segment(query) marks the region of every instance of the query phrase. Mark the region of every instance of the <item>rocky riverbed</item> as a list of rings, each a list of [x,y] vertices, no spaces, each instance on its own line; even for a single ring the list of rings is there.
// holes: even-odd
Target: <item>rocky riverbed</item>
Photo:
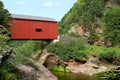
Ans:
[[[98,73],[109,70],[114,67],[115,67],[115,66],[105,63],[104,63],[98,60],[100,59],[92,57],[88,59],[85,59],[79,60],[79,62],[76,61],[71,59],[72,60],[66,61],[62,60],[57,57],[53,55],[51,56],[52,55],[48,56],[44,64],[45,64],[46,67],[50,67],[54,66],[61,65],[67,69],[68,69],[73,73],[81,73],[89,75],[97,74]]]

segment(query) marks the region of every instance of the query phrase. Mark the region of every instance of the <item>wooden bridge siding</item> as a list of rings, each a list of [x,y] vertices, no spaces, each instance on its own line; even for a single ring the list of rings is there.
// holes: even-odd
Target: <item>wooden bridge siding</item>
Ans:
[[[12,26],[11,31],[12,34],[11,39],[56,39],[58,34],[57,31],[57,22],[44,21],[34,20],[27,20],[19,19],[15,19],[12,24],[13,28]],[[40,32],[36,32],[37,27],[38,29],[42,29],[41,30]]]

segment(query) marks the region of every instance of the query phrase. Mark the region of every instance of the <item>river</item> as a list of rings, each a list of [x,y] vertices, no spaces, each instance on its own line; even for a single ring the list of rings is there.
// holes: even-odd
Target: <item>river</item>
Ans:
[[[57,77],[58,77],[59,80],[96,80],[92,78],[94,77],[91,77],[91,76],[80,73],[78,74],[72,73],[58,72],[52,71],[53,74]]]

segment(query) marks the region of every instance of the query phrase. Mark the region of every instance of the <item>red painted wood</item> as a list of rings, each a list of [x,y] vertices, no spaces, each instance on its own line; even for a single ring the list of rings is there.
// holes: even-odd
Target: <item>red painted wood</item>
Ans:
[[[11,33],[11,39],[39,39],[37,40],[41,39],[39,40],[44,39],[57,39],[58,34],[57,29],[57,22],[49,21],[45,21],[35,20],[21,19],[13,19],[15,20],[11,21],[12,25],[11,29],[10,27]],[[38,31],[41,29],[41,31],[39,31],[41,32],[36,32],[36,29],[38,29]]]

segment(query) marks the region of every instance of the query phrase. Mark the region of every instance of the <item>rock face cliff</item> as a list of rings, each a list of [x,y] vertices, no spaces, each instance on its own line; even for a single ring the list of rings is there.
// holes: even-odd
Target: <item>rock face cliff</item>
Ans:
[[[68,11],[59,23],[59,33],[62,34],[68,34],[72,32],[80,35],[87,38],[88,39],[88,43],[90,43],[99,45],[103,45],[104,43],[103,37],[100,36],[104,36],[104,30],[103,30],[105,26],[105,22],[103,21],[105,13],[107,10],[115,6],[120,6],[120,1],[118,0],[77,0],[76,2],[70,10],[71,11]],[[101,40],[102,38],[102,42],[100,43],[99,43]],[[97,44],[98,43],[100,44]]]
[[[101,23],[101,19],[105,11],[109,8],[115,6],[115,5],[120,6],[120,0],[77,0],[74,4],[72,8],[68,11],[59,23],[59,33],[61,34],[68,33],[68,32],[71,28],[72,27],[76,25],[82,26],[85,30],[85,27],[88,27],[87,30],[91,30],[90,29],[90,26],[96,26],[92,28],[100,27],[102,26]]]

